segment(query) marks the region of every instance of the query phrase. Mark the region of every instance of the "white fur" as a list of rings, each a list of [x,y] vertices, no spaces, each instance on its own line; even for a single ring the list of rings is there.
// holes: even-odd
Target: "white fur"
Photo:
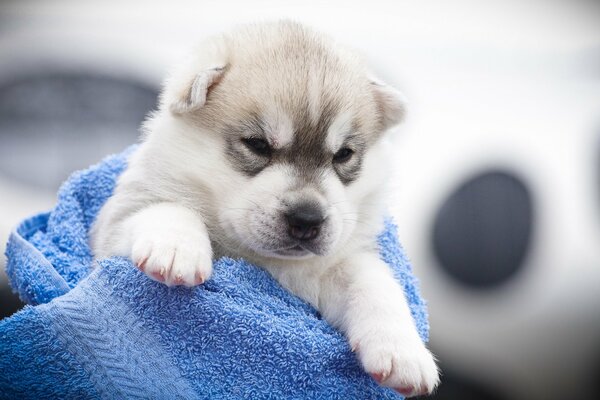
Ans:
[[[131,248],[131,257],[144,272],[156,279],[163,281],[168,285],[178,285],[194,286],[208,280],[212,272],[212,251],[208,234],[200,217],[186,208],[176,203],[158,203],[147,207],[132,215],[124,225],[124,237],[134,238]]]
[[[321,89],[321,85],[318,81],[319,77],[311,75],[308,81],[308,92],[307,96],[309,100],[309,117],[312,123],[316,123],[319,119],[320,115],[319,111],[322,101],[320,89]]]
[[[266,122],[266,132],[268,140],[272,147],[276,149],[279,149],[289,145],[293,139],[294,127],[292,122],[288,115],[284,111],[278,110],[274,107],[264,113],[264,118]]]
[[[341,146],[346,135],[350,133],[351,127],[352,117],[351,113],[346,111],[339,114],[334,120],[331,124],[328,130],[326,140],[327,145],[330,150],[334,153],[339,150]]]
[[[306,183],[291,164],[282,163],[270,166],[254,176],[248,176],[233,168],[226,150],[228,137],[214,128],[222,121],[241,115],[244,107],[257,103],[267,123],[272,147],[284,147],[294,141],[294,129],[291,114],[305,99],[309,100],[307,117],[318,121],[324,93],[344,103],[323,140],[333,153],[338,149],[354,117],[373,130],[384,129],[399,121],[404,111],[394,91],[378,84],[372,97],[364,94],[373,86],[357,60],[327,39],[293,23],[281,23],[249,27],[210,41],[206,51],[178,70],[166,85],[160,109],[145,125],[146,137],[120,178],[114,194],[103,207],[92,229],[92,246],[97,257],[116,255],[128,256],[153,279],[172,285],[192,286],[209,279],[212,269],[211,258],[222,256],[243,257],[265,268],[285,287],[318,308],[324,317],[346,335],[366,371],[388,386],[396,388],[406,395],[430,393],[438,383],[438,373],[433,357],[418,336],[402,289],[378,254],[376,237],[382,228],[382,194],[387,170],[384,141],[375,138],[365,152],[359,177],[350,184],[343,184],[332,166],[319,175],[318,181]],[[284,207],[299,198],[308,198],[325,209],[327,218],[323,225],[318,248],[294,255],[281,247],[287,234],[281,216]],[[261,49],[282,44],[300,53],[317,73],[338,68],[338,83],[322,80],[324,87],[319,86],[312,73],[288,76],[280,70],[295,71],[297,61],[261,59]],[[304,75],[311,76],[309,92],[301,80]],[[322,51],[328,52],[328,65],[322,65]],[[264,88],[280,93],[278,97]],[[228,67],[214,69],[215,64]]]

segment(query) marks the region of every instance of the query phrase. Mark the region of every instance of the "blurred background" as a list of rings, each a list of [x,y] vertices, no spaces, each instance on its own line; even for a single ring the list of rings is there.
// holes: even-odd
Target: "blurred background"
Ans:
[[[580,0],[427,1],[301,2],[263,1],[110,1],[24,0],[0,2],[0,251],[12,228],[23,218],[51,208],[59,185],[68,175],[136,142],[140,122],[155,105],[160,83],[170,64],[198,39],[240,23],[288,16],[327,32],[363,53],[378,76],[403,91],[410,100],[409,120],[394,134],[395,174],[389,193],[390,210],[399,224],[401,240],[411,258],[430,307],[431,345],[445,373],[436,399],[600,399],[600,3]],[[8,288],[2,258],[0,262],[0,318],[13,314],[21,305]]]

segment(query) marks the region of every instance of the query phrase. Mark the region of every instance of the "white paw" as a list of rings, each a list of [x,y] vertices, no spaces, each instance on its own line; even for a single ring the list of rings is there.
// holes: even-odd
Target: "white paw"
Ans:
[[[174,231],[165,228],[164,232],[150,231],[142,233],[134,239],[131,257],[135,265],[153,279],[171,286],[176,285],[184,285],[190,287],[201,284],[211,277],[212,271],[212,251],[210,243],[206,234],[200,230],[194,229],[186,229]]]
[[[388,329],[380,324],[376,329],[371,330],[356,338],[351,343],[359,358],[365,370],[381,385],[393,388],[401,394],[407,397],[428,394],[432,392],[439,383],[439,373],[433,356],[413,330],[410,334],[405,329]]]

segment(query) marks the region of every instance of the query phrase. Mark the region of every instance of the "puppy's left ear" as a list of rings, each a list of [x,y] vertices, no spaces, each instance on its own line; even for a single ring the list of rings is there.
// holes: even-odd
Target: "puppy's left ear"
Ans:
[[[183,85],[175,95],[169,106],[172,113],[180,115],[199,109],[205,104],[210,89],[220,81],[224,74],[227,66],[225,65],[218,65],[213,67],[205,69],[196,74],[191,81],[183,82]]]
[[[402,122],[405,116],[407,107],[407,101],[405,96],[401,92],[382,82],[372,77],[370,79],[370,85],[379,110],[381,122],[384,130],[388,129]]]

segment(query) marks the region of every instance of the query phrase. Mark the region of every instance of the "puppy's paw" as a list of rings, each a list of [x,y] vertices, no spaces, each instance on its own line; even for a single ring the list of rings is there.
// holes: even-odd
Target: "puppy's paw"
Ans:
[[[393,388],[401,394],[407,397],[430,394],[439,383],[439,373],[433,356],[425,346],[417,335],[409,336],[401,330],[396,330],[399,334],[385,328],[376,331],[372,330],[354,341],[353,346],[365,370],[381,385]]]
[[[206,234],[200,230],[188,229],[173,231],[167,229],[163,232],[148,231],[138,236],[133,243],[131,258],[136,266],[154,280],[165,283],[169,286],[180,285],[191,287],[201,284],[211,277],[212,271],[212,250]]]

